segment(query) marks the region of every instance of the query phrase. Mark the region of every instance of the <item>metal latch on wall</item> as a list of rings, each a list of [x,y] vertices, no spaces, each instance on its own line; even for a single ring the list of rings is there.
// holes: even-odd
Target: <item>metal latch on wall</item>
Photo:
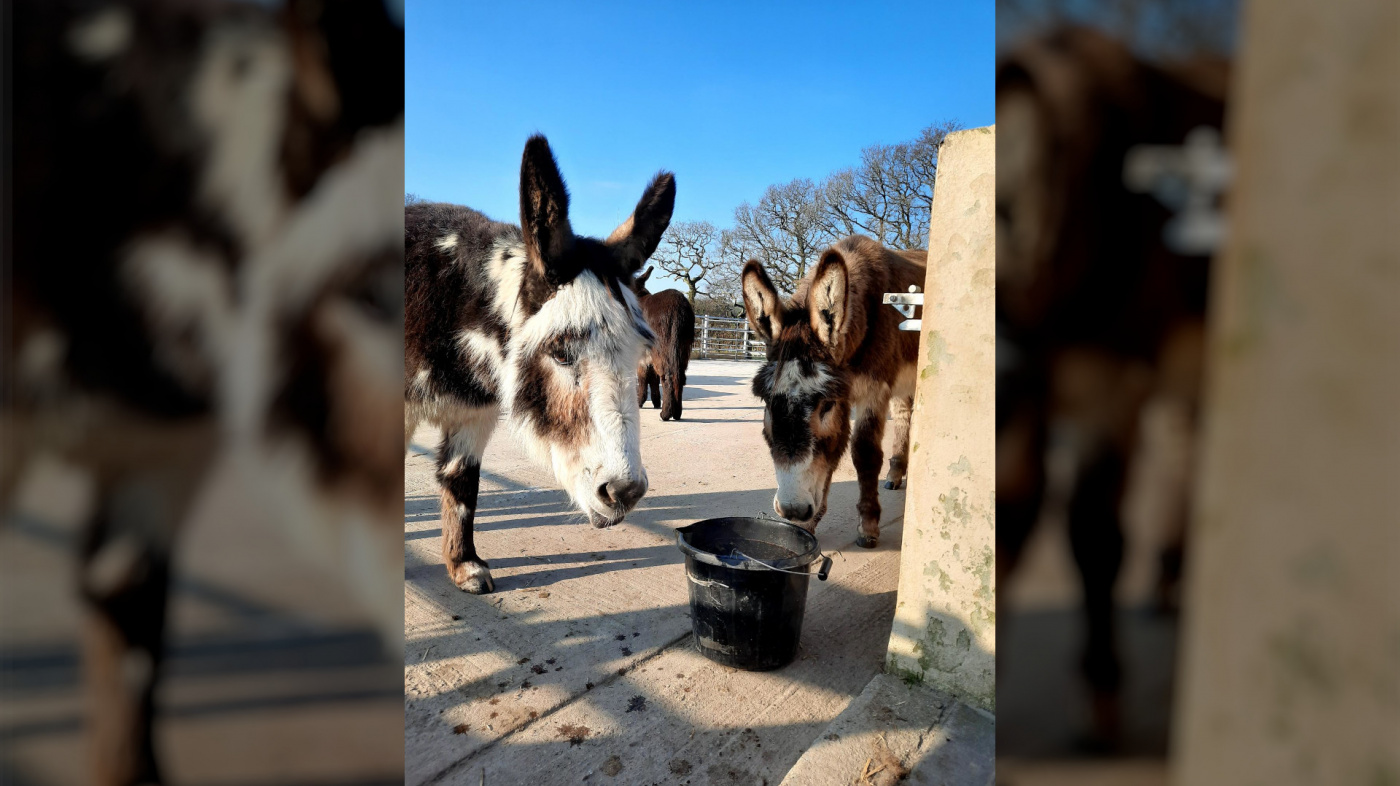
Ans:
[[[1130,191],[1150,194],[1175,214],[1164,227],[1164,241],[1174,252],[1185,255],[1210,255],[1224,243],[1227,230],[1226,219],[1217,206],[1218,199],[1228,188],[1234,176],[1233,160],[1222,144],[1220,131],[1207,125],[1190,130],[1181,146],[1159,145],[1135,145],[1127,151],[1124,161],[1123,182]]]
[[[902,314],[905,318],[898,326],[901,331],[921,331],[921,319],[913,319],[916,307],[922,307],[924,303],[924,295],[918,286],[911,285],[907,293],[883,293],[883,303],[890,305]]]

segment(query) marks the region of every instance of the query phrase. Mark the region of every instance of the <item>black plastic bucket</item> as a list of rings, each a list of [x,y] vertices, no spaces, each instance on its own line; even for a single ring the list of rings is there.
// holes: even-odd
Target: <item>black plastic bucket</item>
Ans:
[[[728,517],[701,521],[677,530],[677,544],[684,554],[696,648],[707,658],[727,666],[754,671],[777,669],[791,662],[796,655],[812,566],[820,558],[819,580],[825,580],[832,564],[830,558],[822,555],[816,538],[810,532],[785,522],[747,517]]]

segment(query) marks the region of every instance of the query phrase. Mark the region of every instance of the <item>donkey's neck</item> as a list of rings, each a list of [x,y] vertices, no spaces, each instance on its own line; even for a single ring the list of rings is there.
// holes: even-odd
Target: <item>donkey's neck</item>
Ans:
[[[498,399],[507,409],[515,394],[516,375],[508,371],[517,360],[517,337],[528,316],[521,300],[521,290],[527,259],[525,248],[518,236],[508,236],[496,240],[484,262],[483,271],[488,291],[481,301],[485,306],[475,320],[481,323],[476,331],[464,330],[460,342],[471,341],[472,348],[463,343],[463,351],[487,359],[479,365],[489,374]]]

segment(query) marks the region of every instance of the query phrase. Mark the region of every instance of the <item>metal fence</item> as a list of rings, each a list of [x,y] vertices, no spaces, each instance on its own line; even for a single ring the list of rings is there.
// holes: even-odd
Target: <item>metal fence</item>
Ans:
[[[746,319],[705,316],[698,316],[696,320],[695,341],[692,347],[691,358],[696,359],[754,360],[765,358],[765,346],[749,326]]]

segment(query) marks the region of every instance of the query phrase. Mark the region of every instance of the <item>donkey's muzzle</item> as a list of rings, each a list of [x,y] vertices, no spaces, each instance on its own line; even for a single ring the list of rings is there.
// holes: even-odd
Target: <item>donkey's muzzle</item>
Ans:
[[[610,481],[600,485],[597,489],[597,495],[602,502],[609,507],[623,511],[628,511],[643,497],[647,490],[648,484],[644,478],[636,479],[622,479]]]
[[[775,497],[774,504],[775,511],[779,516],[792,522],[803,523],[807,522],[813,518],[814,506],[809,503],[788,503],[780,500]]]

